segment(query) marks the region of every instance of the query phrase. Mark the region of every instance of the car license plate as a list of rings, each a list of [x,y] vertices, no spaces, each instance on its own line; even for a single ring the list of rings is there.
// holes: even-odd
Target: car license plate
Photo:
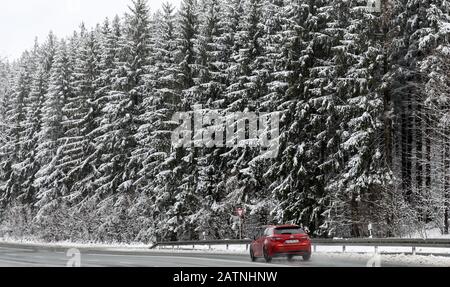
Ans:
[[[287,239],[286,244],[294,244],[299,243],[299,240],[288,240]]]

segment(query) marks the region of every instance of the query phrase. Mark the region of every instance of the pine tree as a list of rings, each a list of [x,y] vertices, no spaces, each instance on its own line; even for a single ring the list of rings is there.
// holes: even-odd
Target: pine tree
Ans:
[[[190,217],[197,209],[199,198],[195,192],[198,178],[196,165],[197,155],[197,151],[194,147],[188,148],[180,147],[182,148],[172,148],[169,158],[165,161],[171,164],[165,168],[167,176],[170,176],[175,182],[173,195],[169,192],[170,199],[173,203],[167,212],[168,220],[166,224],[168,225],[168,236],[180,238],[196,239],[199,235],[195,225]],[[195,50],[195,44],[198,38],[199,8],[195,0],[184,0],[181,5],[177,23],[178,28],[177,39],[177,50],[175,59],[177,66],[177,78],[179,82],[179,87],[180,103],[177,103],[177,112],[183,112],[190,111],[198,96],[198,88],[196,85],[196,60],[197,54]],[[171,173],[166,169],[172,169]]]
[[[445,72],[448,68],[448,50],[450,46],[448,37],[450,30],[450,4],[446,1],[436,3],[430,2],[425,5],[412,2],[408,2],[408,8],[418,14],[415,14],[419,21],[410,25],[417,31],[411,35],[407,58],[415,56],[414,69],[419,75],[415,77],[421,82],[419,93],[421,97],[417,99],[416,136],[416,162],[417,206],[420,220],[425,222],[432,221],[439,222],[438,225],[444,234],[448,234],[449,224],[449,194],[450,180],[448,176],[450,168],[450,164],[448,160],[449,150],[447,113],[448,109],[447,99],[448,89],[448,78]],[[431,171],[434,168],[440,172],[433,185]],[[441,159],[436,161],[432,159],[433,152],[440,154]],[[420,148],[425,145],[424,151]],[[440,187],[435,189],[432,185]]]
[[[28,199],[29,203],[35,202],[36,190],[33,184],[35,179],[35,176],[40,167],[37,160],[37,152],[39,140],[39,136],[42,126],[42,111],[45,94],[48,92],[48,81],[51,68],[51,64],[47,64],[53,61],[55,49],[55,38],[51,32],[45,43],[35,49],[34,58],[36,67],[31,80],[31,88],[26,110],[26,123],[25,132],[26,154],[23,164],[24,166],[26,182],[28,191]]]
[[[5,209],[8,205],[6,194],[7,185],[6,184],[11,172],[11,162],[12,152],[10,143],[12,139],[11,132],[11,126],[8,115],[12,109],[12,95],[13,91],[12,87],[14,76],[14,67],[9,64],[2,61],[0,66],[1,70],[1,94],[0,101],[1,99],[0,112],[0,130],[1,128],[0,139],[1,143],[0,148],[0,194],[1,204]]]
[[[37,158],[41,167],[36,175],[35,186],[38,189],[36,206],[39,210],[35,219],[38,225],[47,239],[51,239],[60,240],[63,235],[57,233],[62,230],[67,213],[66,201],[63,197],[68,195],[69,191],[63,180],[65,175],[58,167],[61,156],[64,132],[64,127],[62,123],[66,120],[63,110],[67,99],[73,97],[73,89],[72,82],[73,72],[70,63],[68,47],[66,43],[63,39],[58,45],[57,50],[50,73],[49,89],[46,95],[42,112],[43,116],[42,128],[39,135],[40,139],[38,147]],[[49,229],[45,228],[48,225]]]
[[[294,25],[294,31],[302,35],[301,40],[294,38],[296,45],[303,47],[298,64],[294,62],[292,64],[299,65],[295,75],[300,77],[300,81],[296,83],[296,78],[293,78],[293,86],[288,88],[287,96],[291,97],[298,93],[294,103],[285,115],[282,123],[284,127],[281,136],[281,149],[282,159],[278,168],[274,170],[282,176],[278,180],[278,185],[273,192],[280,203],[278,209],[277,219],[282,222],[289,221],[308,226],[312,233],[320,234],[323,221],[322,215],[327,204],[325,190],[326,184],[332,175],[330,172],[333,162],[327,155],[334,136],[333,123],[333,104],[334,100],[332,84],[333,72],[331,48],[333,44],[333,38],[327,30],[332,19],[331,15],[332,7],[328,1],[311,1],[308,6],[304,6],[300,3],[291,3],[293,18],[298,24]]]
[[[99,170],[102,178],[109,177],[107,183],[109,191],[115,193],[113,199],[107,199],[110,203],[115,202],[112,213],[105,226],[110,226],[116,218],[119,222],[115,229],[127,226],[126,229],[130,231],[122,235],[117,232],[112,232],[112,236],[126,240],[134,239],[136,231],[131,231],[128,227],[131,223],[128,212],[132,199],[132,195],[136,188],[135,180],[140,169],[139,156],[135,154],[137,143],[136,135],[141,124],[142,106],[145,96],[145,84],[144,79],[148,65],[150,49],[149,41],[150,37],[149,13],[146,1],[142,0],[135,0],[130,8],[130,14],[126,15],[125,22],[119,39],[120,43],[119,52],[115,60],[117,67],[114,72],[114,77],[105,110],[108,123],[108,130],[103,139],[106,146],[106,155]]]
[[[26,51],[22,56],[19,62],[19,66],[15,81],[11,98],[11,110],[6,114],[8,121],[11,125],[10,130],[11,141],[9,142],[12,156],[11,160],[11,173],[7,179],[6,192],[6,198],[13,205],[22,203],[23,197],[28,195],[21,192],[28,191],[26,186],[20,186],[25,182],[26,178],[21,178],[25,175],[23,162],[27,153],[26,148],[26,139],[25,135],[26,123],[26,112],[29,101],[31,77],[34,71],[34,59],[32,53]]]
[[[173,195],[175,191],[172,175],[173,162],[170,164],[171,148],[171,138],[172,130],[177,127],[171,121],[173,115],[181,103],[181,84],[178,78],[178,65],[176,61],[177,50],[176,25],[176,20],[173,6],[168,3],[164,3],[162,12],[155,14],[152,23],[152,55],[150,59],[150,65],[149,74],[146,78],[147,96],[144,100],[143,105],[145,111],[142,117],[142,121],[137,138],[139,145],[138,153],[141,154],[141,160],[142,168],[139,172],[139,178],[137,182],[140,188],[135,208],[138,212],[142,227],[140,237],[146,240],[173,240],[174,238],[167,223],[169,219],[167,212],[173,204]]]
[[[76,60],[73,70],[73,81],[72,79],[73,93],[66,99],[63,111],[66,120],[62,122],[65,133],[61,140],[63,144],[61,148],[61,159],[58,168],[66,174],[65,183],[71,191],[71,200],[78,200],[87,196],[91,184],[85,180],[91,172],[91,166],[89,165],[91,148],[89,144],[90,140],[89,136],[95,126],[93,114],[96,109],[95,103],[96,81],[99,76],[99,50],[95,31],[88,32],[83,31],[79,40],[79,47],[75,53]]]

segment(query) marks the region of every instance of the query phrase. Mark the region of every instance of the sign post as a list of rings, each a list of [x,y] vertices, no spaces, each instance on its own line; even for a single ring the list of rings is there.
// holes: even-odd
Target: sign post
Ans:
[[[243,238],[243,221],[245,214],[245,209],[241,208],[237,208],[236,210],[236,214],[239,218],[239,235],[241,241]]]

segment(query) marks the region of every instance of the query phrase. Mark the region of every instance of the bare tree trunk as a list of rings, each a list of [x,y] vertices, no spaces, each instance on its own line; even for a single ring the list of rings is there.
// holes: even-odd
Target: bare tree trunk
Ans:
[[[450,152],[450,144],[446,138],[446,136],[448,133],[448,128],[445,128],[445,133],[443,137],[444,153],[444,159],[443,157],[444,165],[444,234],[449,234],[449,197],[450,177],[450,158],[449,160]]]
[[[424,166],[424,180],[425,182],[424,189],[422,189],[422,193],[427,193],[431,192],[431,182],[432,184],[431,175],[432,153],[432,139],[434,135],[432,127],[433,121],[432,116],[430,110],[426,109],[423,113],[424,114],[423,118],[423,122],[426,126],[424,130],[425,143]],[[430,216],[429,212],[426,207],[423,216],[425,221],[430,221]],[[423,198],[427,194],[423,194]]]
[[[351,226],[352,224],[351,236],[357,238],[361,236],[358,223],[359,222],[359,218],[358,205],[356,193],[352,195],[351,206],[351,215],[352,221]]]
[[[414,134],[413,135],[414,122],[414,118],[412,102],[409,102],[408,107],[408,111],[407,130],[406,128],[407,136],[407,156],[406,154],[407,160],[406,172],[407,178],[406,178],[408,189],[411,196],[412,194],[412,162]],[[413,202],[415,200],[412,198],[409,199]]]
[[[427,128],[426,129],[426,144],[425,142],[426,147],[425,158],[426,156],[425,175],[425,182],[426,190],[429,191],[431,187],[431,141],[432,133],[431,124],[432,126],[431,116],[428,114],[425,115],[426,124]]]
[[[404,106],[402,113],[401,125],[402,147],[402,188],[405,193],[405,197],[408,203],[413,203],[412,192],[411,188],[412,186],[412,164],[411,160],[412,154],[412,144],[413,140],[412,127],[412,119],[411,112],[412,110],[411,103],[406,103],[405,101],[402,103]]]
[[[390,91],[386,88],[383,93],[384,105],[384,112],[383,116],[384,126],[384,154],[386,163],[389,168],[392,168],[393,161],[392,154],[393,142],[392,137],[393,133],[392,128],[393,123],[392,120],[392,104]],[[383,74],[387,74],[389,70],[389,66],[388,57],[386,51],[385,52],[384,62],[383,69]]]
[[[394,126],[393,117],[393,104],[390,89],[385,87],[383,91],[383,109],[384,139],[384,154],[386,167],[393,170],[393,159],[394,145],[393,141],[394,135],[393,124]],[[389,54],[391,47],[392,40],[389,34],[392,14],[392,9],[388,4],[388,0],[382,0],[381,3],[382,12],[381,23],[381,29],[383,36],[383,58],[382,75],[384,76],[388,74],[390,70]],[[390,228],[393,221],[393,216],[391,212],[386,215],[386,223],[388,227],[387,236],[389,237],[393,236]],[[393,202],[393,192],[384,193],[389,197],[388,201]]]
[[[427,222],[427,215],[426,208],[422,199],[423,191],[423,160],[424,156],[423,151],[423,122],[424,110],[422,100],[419,96],[417,100],[415,122],[416,151],[415,163],[416,169],[416,189],[416,194],[415,198],[417,201],[415,203],[417,207],[419,216],[419,221]]]
[[[416,182],[419,195],[420,194],[422,190],[423,178],[422,179],[423,173],[423,137],[422,126],[423,108],[420,98],[417,104],[416,129]]]

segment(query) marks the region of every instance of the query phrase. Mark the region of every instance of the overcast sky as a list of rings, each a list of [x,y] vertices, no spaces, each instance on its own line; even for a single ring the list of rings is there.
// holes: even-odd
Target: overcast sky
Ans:
[[[33,46],[35,37],[38,37],[41,41],[45,39],[51,29],[59,37],[71,35],[74,30],[78,29],[80,23],[84,22],[87,27],[92,27],[98,23],[102,23],[105,17],[113,18],[116,14],[121,15],[127,10],[131,0],[6,0],[1,2],[0,7],[0,57],[6,57],[12,59],[19,57],[23,51]],[[148,2],[151,10],[154,11],[160,8],[162,3],[166,0],[149,0]],[[180,0],[167,0],[177,6]]]

